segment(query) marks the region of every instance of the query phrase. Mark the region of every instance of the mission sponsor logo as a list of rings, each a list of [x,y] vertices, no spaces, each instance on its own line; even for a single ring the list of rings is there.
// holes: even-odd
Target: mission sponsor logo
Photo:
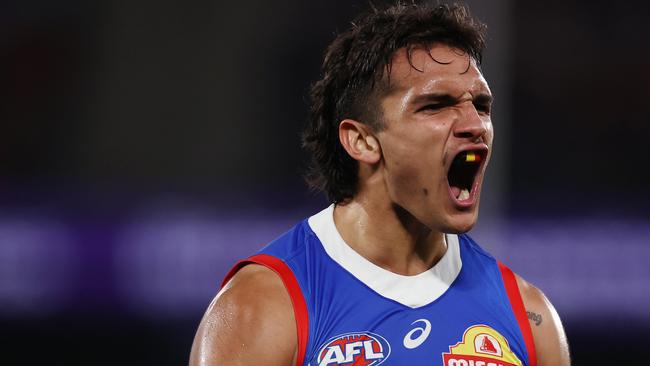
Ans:
[[[476,325],[467,329],[463,335],[462,341],[453,346],[449,346],[449,353],[442,353],[444,366],[522,366],[523,364],[511,350],[509,345],[505,337],[495,330],[485,325]]]
[[[390,344],[380,335],[369,332],[356,332],[354,333],[348,333],[336,336],[325,342],[320,348],[315,358],[314,362],[309,362],[311,366],[316,365],[320,366],[337,365],[372,366],[381,364],[390,356]]]

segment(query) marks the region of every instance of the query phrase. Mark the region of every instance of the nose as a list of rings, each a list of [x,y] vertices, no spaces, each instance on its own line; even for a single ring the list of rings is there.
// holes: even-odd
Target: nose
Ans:
[[[466,106],[462,110],[462,115],[454,126],[454,136],[458,138],[471,140],[473,142],[481,141],[486,135],[488,128],[487,124],[489,120],[489,117],[481,116],[474,105],[469,101]]]

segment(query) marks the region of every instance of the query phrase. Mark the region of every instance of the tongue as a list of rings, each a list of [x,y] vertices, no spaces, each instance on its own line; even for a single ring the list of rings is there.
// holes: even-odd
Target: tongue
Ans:
[[[460,188],[455,186],[451,186],[451,191],[454,197],[458,198],[461,192],[461,190]]]

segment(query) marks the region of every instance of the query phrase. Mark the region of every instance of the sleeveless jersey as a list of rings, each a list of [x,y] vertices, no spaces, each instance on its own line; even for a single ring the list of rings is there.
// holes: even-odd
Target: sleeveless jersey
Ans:
[[[297,366],[371,365],[450,366],[536,366],[534,346],[530,328],[514,275],[510,270],[482,249],[467,235],[446,235],[447,250],[438,263],[429,270],[414,276],[402,276],[386,270],[365,259],[344,242],[333,223],[333,205],[303,221],[255,255],[237,264],[225,278],[223,285],[243,266],[249,263],[261,264],[275,271],[281,278],[292,300],[298,335]]]

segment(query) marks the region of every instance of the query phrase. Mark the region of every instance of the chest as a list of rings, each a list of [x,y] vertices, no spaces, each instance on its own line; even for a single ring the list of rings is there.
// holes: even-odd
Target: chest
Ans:
[[[331,283],[320,283],[310,304],[309,345],[305,364],[311,366],[356,365],[395,365],[496,366],[525,365],[522,361],[526,359],[524,343],[516,320],[506,299],[497,286],[462,275],[440,298],[424,306],[412,308],[381,296],[354,279],[340,277]]]

